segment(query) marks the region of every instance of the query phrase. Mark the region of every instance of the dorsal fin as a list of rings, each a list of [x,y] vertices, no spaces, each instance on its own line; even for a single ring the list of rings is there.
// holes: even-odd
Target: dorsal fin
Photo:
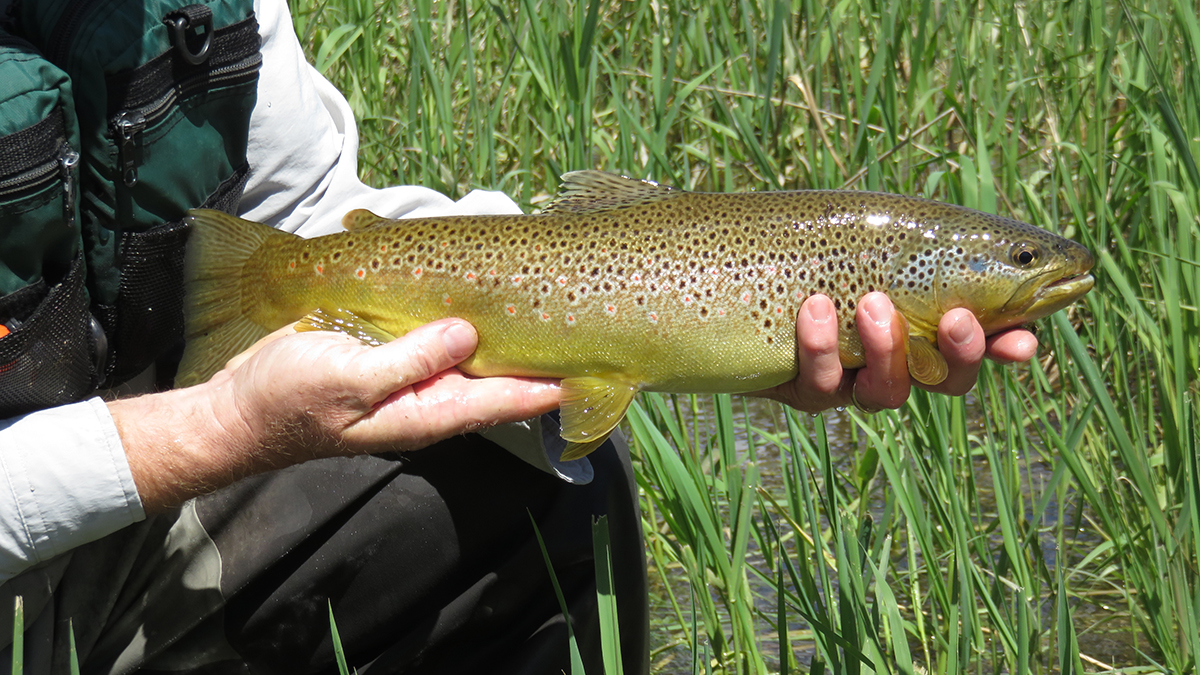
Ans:
[[[365,229],[390,222],[390,220],[385,218],[365,209],[356,209],[349,212],[343,217],[342,222],[343,227],[348,231],[353,231]]]
[[[596,170],[573,171],[562,175],[560,190],[556,198],[544,209],[543,213],[563,214],[567,213],[580,214],[597,213],[671,199],[687,193],[682,190],[650,181],[640,180]]]

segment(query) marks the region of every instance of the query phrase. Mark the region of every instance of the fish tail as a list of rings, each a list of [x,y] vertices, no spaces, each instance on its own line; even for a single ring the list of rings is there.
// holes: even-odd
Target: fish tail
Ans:
[[[217,211],[201,209],[188,212],[191,227],[184,268],[185,290],[184,310],[186,343],[175,384],[181,387],[205,382],[234,356],[248,348],[271,331],[249,319],[250,299],[242,296],[244,269],[251,256],[271,239],[291,239],[294,235]]]

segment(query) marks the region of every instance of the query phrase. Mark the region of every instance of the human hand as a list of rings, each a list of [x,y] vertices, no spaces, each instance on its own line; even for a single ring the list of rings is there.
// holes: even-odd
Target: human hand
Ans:
[[[184,389],[109,403],[146,510],[178,504],[191,497],[224,486],[244,476],[323,457],[420,448],[457,434],[504,422],[526,419],[556,408],[560,397],[556,381],[527,378],[471,378],[453,367],[476,349],[477,337],[473,328],[461,319],[430,323],[380,347],[368,347],[347,335],[321,331],[293,335],[273,334],[235,359],[207,383]]]
[[[818,412],[831,408],[855,405],[866,410],[900,407],[907,399],[912,385],[908,373],[905,348],[906,336],[903,319],[883,293],[871,293],[864,297],[855,310],[867,365],[861,369],[843,370],[838,357],[837,320],[832,302],[823,295],[810,296],[801,307],[797,321],[798,376],[791,381],[756,394],[779,401],[805,412]],[[974,386],[984,355],[1000,362],[1027,361],[1036,354],[1037,342],[1032,333],[1021,329],[1008,330],[985,339],[982,328],[969,309],[955,309],[946,313],[939,322],[938,347],[950,367],[946,381],[934,386],[916,385],[926,390],[952,395],[963,395]]]
[[[239,415],[262,446],[285,444],[301,460],[326,456],[417,449],[458,434],[501,423],[527,419],[557,407],[559,394],[556,381],[525,378],[473,378],[452,367],[472,353],[478,341],[474,327],[462,320],[443,320],[418,328],[392,342],[373,349],[348,336],[322,331],[308,332],[258,345],[245,358],[238,357],[212,379],[213,386],[227,388]]]

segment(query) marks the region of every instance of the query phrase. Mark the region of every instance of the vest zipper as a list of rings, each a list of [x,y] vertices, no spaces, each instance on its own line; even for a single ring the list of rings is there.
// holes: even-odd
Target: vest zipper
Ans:
[[[163,79],[160,71],[171,67],[169,62],[163,61],[161,66],[145,72],[138,72],[138,77],[127,84],[128,90],[139,91],[138,99],[146,100],[145,92],[139,87],[138,82],[162,82],[163,86],[154,98],[143,104],[120,109],[110,120],[110,128],[117,143],[119,166],[124,184],[128,187],[133,187],[138,183],[137,167],[141,160],[138,141],[141,134],[145,129],[152,127],[167,117],[180,99],[184,99],[196,92],[209,90],[222,86],[252,81],[261,66],[262,58],[256,47],[253,53],[237,61],[202,71],[179,82]],[[222,55],[219,51],[210,57],[210,62],[219,61]]]
[[[67,227],[73,228],[75,223],[75,205],[77,197],[77,191],[72,171],[80,159],[80,155],[64,141],[60,147],[57,156],[18,175],[0,181],[0,200],[6,199],[13,195],[34,194],[56,179],[62,180],[64,220]]]
[[[119,113],[114,117],[112,124],[114,135],[118,140],[118,149],[119,167],[124,184],[128,187],[134,187],[138,181],[137,166],[140,161],[140,154],[138,150],[138,137],[148,124],[148,117],[139,110],[126,110]]]
[[[65,70],[68,66],[64,62],[70,51],[71,44],[79,28],[97,4],[96,0],[78,0],[67,4],[54,27],[46,44],[52,46],[46,55],[49,60]]]
[[[73,170],[80,160],[80,154],[64,142],[60,148],[60,153],[58,158],[59,172],[63,183],[64,197],[64,220],[68,228],[74,228],[77,196],[77,188],[73,174]]]

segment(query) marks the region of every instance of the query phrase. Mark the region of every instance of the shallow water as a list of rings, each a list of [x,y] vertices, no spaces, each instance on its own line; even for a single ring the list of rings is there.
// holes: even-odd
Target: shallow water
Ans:
[[[1138,644],[1122,594],[1114,589],[1083,590],[1080,594],[1088,599],[1071,605],[1080,652],[1087,668],[1104,668],[1143,665],[1147,659],[1137,651],[1149,646]],[[663,578],[668,578],[685,614],[690,611],[690,587],[683,572],[677,568],[660,575],[651,562],[651,625],[652,673],[693,673],[692,655],[685,631],[681,631],[663,585]],[[755,463],[759,473],[759,485],[782,500],[784,464],[779,450],[759,437],[750,444],[745,424],[787,437],[787,428],[782,407],[765,399],[733,399],[736,444],[739,456]],[[866,441],[847,412],[829,411],[823,418],[837,471],[851,472],[853,458]],[[1036,504],[1053,473],[1053,465],[1035,456],[1019,461],[1021,492],[1029,506],[1025,515]],[[1043,525],[1039,542],[1045,564],[1052,573],[1060,557],[1053,531],[1060,506],[1053,498],[1038,516]],[[992,467],[983,457],[974,457],[969,464],[983,514],[994,513],[995,502]],[[798,662],[806,668],[815,653],[808,626],[794,612],[789,612],[789,637]],[[760,619],[758,624],[759,646],[771,670],[779,669],[779,644],[774,625]],[[697,409],[683,412],[689,429],[715,430],[711,398],[697,397]],[[777,612],[777,598],[770,585],[751,574],[750,581],[757,608],[770,617]],[[877,523],[883,518],[885,478],[881,469],[867,498],[870,511]],[[1080,549],[1103,541],[1099,535],[1087,528],[1083,517],[1072,538],[1072,558],[1081,558]],[[1047,592],[1039,601],[1043,626],[1053,626],[1055,607]],[[751,566],[767,571],[766,565],[752,538],[747,556]],[[1080,518],[1078,501],[1063,504],[1065,522],[1073,523]],[[974,400],[968,398],[969,418],[981,419],[982,412]],[[996,547],[1002,539],[997,527],[989,536]],[[912,644],[914,659],[920,652],[920,645]],[[697,623],[703,640],[703,620],[697,617]],[[1053,654],[1054,649],[1043,645],[1043,654]],[[904,570],[906,562],[902,556],[897,567]],[[970,432],[982,432],[982,423]],[[1076,559],[1066,561],[1067,565],[1079,564]],[[893,548],[902,555],[900,547],[894,544]]]

